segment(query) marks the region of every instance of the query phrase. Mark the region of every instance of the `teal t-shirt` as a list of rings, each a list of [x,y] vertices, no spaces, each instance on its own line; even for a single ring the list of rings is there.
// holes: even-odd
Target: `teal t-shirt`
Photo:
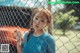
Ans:
[[[28,42],[27,41],[27,36],[28,32],[26,32],[23,39],[22,44],[22,53],[56,53],[55,50],[55,44],[54,37],[47,33],[44,33],[37,37],[33,35],[35,34],[31,34]]]

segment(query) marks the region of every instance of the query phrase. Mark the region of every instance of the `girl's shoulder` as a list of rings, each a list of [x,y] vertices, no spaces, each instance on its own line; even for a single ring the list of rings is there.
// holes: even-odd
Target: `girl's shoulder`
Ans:
[[[29,31],[27,31],[23,34],[25,35],[29,33]]]
[[[54,35],[48,34],[50,33],[45,33],[44,38],[44,39],[49,40],[54,40]]]
[[[27,36],[29,32],[30,31],[26,31],[23,35],[23,37],[21,38],[27,37]]]
[[[46,33],[43,38],[44,42],[44,43],[51,44],[55,44],[55,40],[54,35],[52,35],[48,33]]]

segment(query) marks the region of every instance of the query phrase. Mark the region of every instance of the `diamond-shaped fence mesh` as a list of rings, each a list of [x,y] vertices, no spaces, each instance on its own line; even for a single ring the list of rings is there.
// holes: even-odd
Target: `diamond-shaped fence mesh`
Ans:
[[[19,0],[15,1],[9,4],[9,2],[7,7],[7,4],[3,5],[0,6],[0,49],[0,53],[2,53],[4,52],[1,52],[2,48],[1,50],[1,44],[10,44],[9,48],[10,50],[11,51],[7,53],[17,53],[17,49],[16,44],[17,46],[16,38],[14,34],[14,32],[16,28],[20,30],[22,32],[22,36],[29,28],[30,30],[31,25],[32,17],[33,12],[34,14],[35,9],[38,9],[40,7],[49,9],[52,13],[52,24],[51,24],[53,29],[52,30],[52,34],[55,39],[56,49],[56,53],[80,53],[80,14],[79,16],[80,12],[80,5],[76,4],[69,4],[71,5],[67,4],[66,5],[62,4],[48,4],[48,0],[26,0],[28,1],[24,0]],[[34,47],[35,43],[39,40],[41,39],[39,39],[35,41],[32,45],[31,47],[30,45],[30,49]],[[35,49],[34,52],[31,53],[36,53],[36,51]],[[44,53],[43,51],[41,52],[41,51],[38,53]],[[45,48],[45,46],[41,47],[44,48]]]

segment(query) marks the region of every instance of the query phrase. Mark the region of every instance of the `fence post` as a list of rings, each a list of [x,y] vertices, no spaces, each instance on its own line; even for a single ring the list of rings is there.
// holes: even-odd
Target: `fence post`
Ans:
[[[52,20],[53,20],[52,16],[51,15],[51,20],[50,24],[48,28],[48,32],[52,35],[52,31],[53,27],[52,28],[53,24]],[[51,6],[52,8],[51,4],[48,4],[48,10],[52,11],[51,10]],[[50,1],[52,0],[47,0]]]

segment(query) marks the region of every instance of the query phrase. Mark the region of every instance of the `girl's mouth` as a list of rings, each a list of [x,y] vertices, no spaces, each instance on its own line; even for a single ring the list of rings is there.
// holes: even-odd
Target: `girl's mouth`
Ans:
[[[35,26],[38,28],[39,28],[36,24]]]

